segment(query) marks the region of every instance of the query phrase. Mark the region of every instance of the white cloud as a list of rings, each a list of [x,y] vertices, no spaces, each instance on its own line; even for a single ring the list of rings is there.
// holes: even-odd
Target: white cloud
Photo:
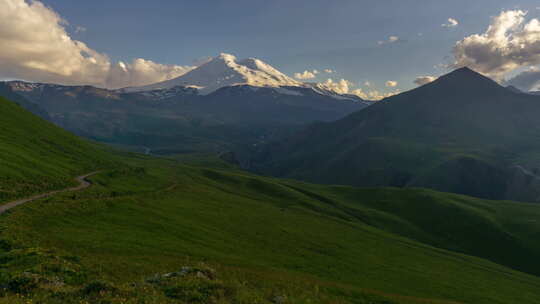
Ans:
[[[323,71],[328,74],[336,73],[335,72],[335,70],[329,69],[324,69]]]
[[[413,82],[419,86],[421,86],[430,83],[437,79],[437,77],[431,76],[418,76]]]
[[[467,66],[498,80],[502,80],[506,74],[520,68],[540,64],[540,21],[537,19],[531,19],[527,23],[525,17],[527,12],[520,10],[509,10],[501,13],[500,15],[493,18],[491,24],[485,33],[472,35],[465,38],[457,43],[453,51],[455,61],[452,67],[458,67]]]
[[[399,89],[393,92],[383,93],[376,90],[365,91],[360,88],[353,89],[354,84],[350,81],[343,79],[336,81],[329,79],[324,82],[318,84],[319,87],[335,92],[339,94],[349,94],[356,95],[365,100],[380,100],[384,98],[392,96],[400,93]]]
[[[138,58],[129,63],[119,62],[111,67],[106,80],[106,87],[117,88],[131,86],[141,86],[171,79],[178,77],[186,73],[186,72],[192,68],[181,66],[159,64],[149,60]]]
[[[386,87],[396,87],[398,84],[398,82],[394,81],[388,81],[385,83]]]
[[[364,84],[364,86],[369,87],[373,86],[371,85],[373,84],[369,81],[365,81]]]
[[[459,23],[456,19],[452,18],[448,18],[447,23],[443,24],[442,23],[442,27],[447,27],[449,28],[456,27],[460,24]]]
[[[320,73],[316,70],[311,71],[305,70],[304,72],[300,73],[295,73],[294,76],[296,79],[303,80],[313,79],[317,77],[316,75]]]
[[[332,79],[327,79],[326,81],[318,84],[321,87],[328,90],[333,91],[339,94],[348,94],[350,89],[353,85],[353,83],[347,80],[343,79],[340,80],[336,82]]]
[[[393,92],[388,92],[384,93],[377,90],[364,91],[361,89],[356,89],[350,92],[350,94],[352,94],[356,95],[365,100],[379,100],[399,94],[400,92],[401,91],[397,90]]]
[[[161,65],[148,60],[136,59],[130,64],[113,64],[107,55],[90,48],[84,43],[71,38],[64,27],[69,24],[54,11],[39,1],[11,0],[2,0],[2,8],[0,12],[0,45],[4,47],[0,53],[0,77],[5,78],[68,84],[87,84],[104,87],[116,87],[148,84],[178,76],[190,70],[190,67],[171,65]],[[84,29],[79,27],[74,30],[80,33]]]

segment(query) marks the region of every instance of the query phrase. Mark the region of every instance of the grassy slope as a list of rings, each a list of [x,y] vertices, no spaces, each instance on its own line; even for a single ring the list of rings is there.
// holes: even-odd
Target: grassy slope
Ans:
[[[308,184],[302,184],[302,191],[323,202],[336,206],[351,217],[365,222],[378,228],[438,247],[485,258],[495,262],[518,270],[540,276],[540,246],[536,240],[540,232],[540,207],[536,204],[484,200],[455,194],[443,193],[425,189],[369,188],[359,188],[336,186],[323,188]]]
[[[120,158],[105,151],[31,115],[6,100],[0,100],[0,111],[5,114],[0,124],[0,172],[3,200],[67,186],[75,175],[99,168],[108,169],[93,178],[95,186],[78,193],[69,193],[21,206],[0,217],[0,303],[166,303],[170,302],[229,303],[268,303],[283,295],[292,303],[535,303],[540,299],[540,279],[494,263],[495,262],[538,274],[536,239],[539,233],[540,206],[488,201],[418,189],[361,189],[312,185],[299,182],[259,177],[207,160],[188,159],[189,165],[183,165],[173,160],[160,160],[134,156]],[[176,271],[185,265],[196,266],[206,273],[209,266],[217,270],[217,280],[202,279],[196,276],[145,281],[152,274]],[[450,249],[482,258],[478,258],[433,247]]]
[[[540,279],[481,259],[436,248],[396,235],[400,234],[442,247],[455,249],[491,259],[504,261],[512,251],[495,244],[503,238],[499,233],[509,233],[532,247],[538,227],[532,222],[540,219],[540,206],[490,202],[425,190],[365,189],[320,186],[255,176],[229,169],[210,169],[180,165],[172,161],[133,159],[130,169],[112,171],[96,176],[94,187],[76,195],[68,194],[44,202],[25,205],[3,218],[4,234],[13,243],[49,248],[80,257],[91,278],[100,277],[118,283],[141,282],[153,273],[174,271],[182,266],[202,261],[218,270],[220,279],[233,285],[235,292],[229,301],[243,303],[266,303],[277,293],[286,294],[292,303],[450,303],[540,303]],[[143,285],[155,293],[156,300],[166,301],[162,291]],[[506,213],[517,216],[527,214],[527,219],[509,218]],[[532,253],[523,248],[515,257],[524,252]],[[134,291],[141,299],[143,291]],[[490,255],[490,250],[504,252]]]
[[[0,97],[0,112],[2,116],[0,124],[0,202],[9,200],[18,197],[64,187],[73,184],[72,178],[78,174],[85,173],[100,167],[111,166],[102,148],[81,139],[27,112],[17,105]]]

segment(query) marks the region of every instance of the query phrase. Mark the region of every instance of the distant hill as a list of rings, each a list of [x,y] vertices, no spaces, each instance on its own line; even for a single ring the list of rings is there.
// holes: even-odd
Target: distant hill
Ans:
[[[50,121],[52,119],[46,110],[45,110],[39,105],[29,101],[21,95],[15,92],[11,86],[7,83],[0,82],[0,96],[1,96],[18,104],[22,107],[34,114],[42,118]]]
[[[22,98],[28,101],[24,106],[29,110],[38,107],[47,112],[52,122],[78,135],[103,142],[128,146],[141,150],[148,148],[155,154],[163,154],[197,152],[221,152],[235,150],[246,150],[316,121],[332,121],[371,105],[355,96],[332,94],[311,88],[299,87],[256,87],[248,85],[225,86],[205,95],[200,95],[195,88],[177,86],[172,88],[129,93],[86,86],[65,86],[50,84],[39,84],[16,81],[2,84],[10,91],[0,91],[0,95]]]
[[[315,182],[368,186],[427,187],[443,191],[459,193],[485,198],[530,201],[540,201],[540,149],[540,97],[516,92],[503,87],[491,80],[467,68],[462,68],[440,78],[432,83],[402,94],[388,98],[362,111],[357,112],[335,122],[315,124],[282,141],[271,143],[262,150],[256,161],[259,165],[254,170],[283,177],[297,178]]]

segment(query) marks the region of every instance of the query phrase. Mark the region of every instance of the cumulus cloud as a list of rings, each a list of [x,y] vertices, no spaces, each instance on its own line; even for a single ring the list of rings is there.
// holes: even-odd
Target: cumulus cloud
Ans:
[[[431,76],[418,76],[414,81],[415,84],[419,86],[421,86],[432,82],[437,79],[437,77]]]
[[[482,34],[477,34],[469,36],[458,42],[454,48],[453,53],[455,60],[453,67],[458,67],[469,66],[477,71],[492,77],[498,80],[502,80],[506,74],[519,68],[540,64],[540,21],[537,19],[531,19],[527,23],[525,19],[527,12],[520,10],[511,10],[502,12],[499,16],[494,17],[486,32]]]
[[[365,100],[379,100],[399,94],[400,92],[401,91],[397,90],[393,92],[386,92],[386,93],[375,90],[365,91],[361,89],[356,89],[350,92],[350,94],[352,94],[356,95]]]
[[[305,70],[304,72],[300,73],[295,73],[294,76],[296,79],[303,80],[313,79],[317,77],[316,75],[320,73],[316,70],[311,71]]]
[[[88,84],[103,87],[118,87],[148,84],[179,76],[190,70],[190,67],[158,64],[148,60],[136,59],[130,64],[121,63],[113,64],[107,55],[99,52],[89,47],[83,42],[72,39],[67,32],[65,27],[69,24],[54,11],[39,1],[11,0],[3,0],[2,7],[0,11],[0,45],[5,46],[0,53],[0,77],[5,78],[68,84]],[[76,32],[85,31],[81,28],[75,28]]]
[[[336,73],[335,72],[335,70],[329,69],[324,69],[323,71],[328,74]]]
[[[460,24],[459,23],[456,19],[452,18],[448,18],[447,23],[442,24],[442,27],[446,27],[451,28],[456,27]]]
[[[354,88],[355,84],[350,81],[343,79],[336,81],[332,79],[327,79],[326,81],[318,84],[317,85],[322,88],[335,92],[339,94],[347,94],[356,95],[365,100],[380,100],[384,98],[392,96],[400,93],[399,89],[393,92],[382,93],[376,90],[365,91],[360,88]]]
[[[353,83],[347,80],[343,79],[339,80],[340,81],[335,81],[332,79],[327,79],[325,82],[319,83],[319,86],[323,88],[328,90],[333,91],[339,94],[348,94],[350,90],[350,87],[354,86],[353,85]]]
[[[118,88],[129,86],[140,86],[172,79],[180,76],[184,74],[192,68],[181,66],[160,64],[149,60],[138,58],[129,63],[119,62],[111,67],[106,81],[107,87]]]
[[[396,87],[398,84],[398,82],[394,81],[388,81],[385,83],[386,87]]]

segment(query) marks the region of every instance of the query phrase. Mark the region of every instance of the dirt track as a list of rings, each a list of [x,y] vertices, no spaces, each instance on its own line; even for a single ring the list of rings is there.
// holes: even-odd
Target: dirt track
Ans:
[[[53,191],[45,193],[39,194],[26,198],[20,199],[15,201],[9,202],[0,206],[0,214],[1,214],[17,206],[36,200],[49,197],[55,194],[62,193],[62,192],[79,191],[89,187],[92,184],[86,179],[89,177],[98,173],[99,172],[93,172],[74,178],[79,182],[78,186],[60,190]]]

